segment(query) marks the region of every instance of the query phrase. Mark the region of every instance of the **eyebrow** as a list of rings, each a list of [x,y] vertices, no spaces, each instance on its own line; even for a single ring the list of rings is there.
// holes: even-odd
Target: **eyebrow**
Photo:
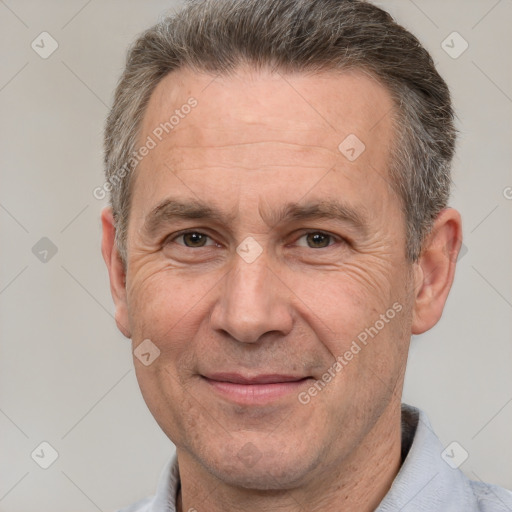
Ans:
[[[357,209],[347,204],[334,200],[323,200],[298,203],[293,201],[281,206],[276,210],[263,212],[259,209],[260,214],[264,220],[271,228],[286,222],[305,220],[319,220],[323,219],[340,221],[349,224],[366,235],[369,226],[368,215],[365,209]],[[159,203],[147,216],[144,222],[143,229],[149,236],[155,236],[163,226],[167,225],[177,220],[205,220],[214,221],[220,224],[228,225],[236,220],[237,212],[223,212],[215,207],[196,199],[189,199],[185,201],[174,198],[167,198]]]
[[[237,219],[235,214],[226,214],[207,204],[195,199],[190,199],[186,201],[171,198],[167,198],[159,203],[148,215],[145,220],[143,228],[145,232],[152,236],[156,234],[162,226],[169,224],[173,221],[180,219],[187,220],[205,220],[216,221],[220,223],[229,223]]]
[[[365,209],[360,210],[337,200],[327,200],[303,202],[301,203],[291,202],[280,207],[278,211],[269,213],[264,216],[275,225],[288,221],[313,220],[319,220],[323,219],[340,221],[351,224],[357,229],[367,234],[369,225],[368,216]]]

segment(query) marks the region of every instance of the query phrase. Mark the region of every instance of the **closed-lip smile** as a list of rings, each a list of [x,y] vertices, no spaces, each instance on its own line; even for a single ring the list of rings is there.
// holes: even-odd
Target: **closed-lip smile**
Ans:
[[[282,374],[262,374],[250,376],[245,376],[238,373],[214,373],[202,376],[206,382],[216,393],[229,400],[239,404],[250,405],[254,405],[267,403],[297,392],[311,377],[307,376],[298,376]]]

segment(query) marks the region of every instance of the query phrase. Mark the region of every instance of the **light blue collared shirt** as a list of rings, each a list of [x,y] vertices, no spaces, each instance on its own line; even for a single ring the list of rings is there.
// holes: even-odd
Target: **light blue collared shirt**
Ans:
[[[402,403],[402,458],[405,459],[390,489],[375,512],[512,512],[512,491],[493,485],[469,480],[456,466],[457,449],[448,449],[442,458],[443,446],[435,434],[425,413],[414,407]],[[176,512],[176,498],[180,483],[179,468],[175,453],[162,472],[155,496],[146,498],[117,512]]]

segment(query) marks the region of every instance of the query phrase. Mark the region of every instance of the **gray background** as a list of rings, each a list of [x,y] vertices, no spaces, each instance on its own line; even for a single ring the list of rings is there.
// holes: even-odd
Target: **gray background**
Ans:
[[[1,258],[0,271],[0,512],[40,511],[109,511],[153,493],[161,470],[174,449],[145,406],[135,378],[129,343],[115,328],[107,271],[100,254],[100,210],[107,202],[94,199],[92,189],[102,185],[102,129],[118,76],[122,69],[126,47],[140,31],[154,23],[163,12],[180,4],[167,1],[28,1],[0,0],[1,67],[0,82],[1,131],[0,136],[1,181],[0,194]],[[454,171],[455,186],[452,203],[463,215],[466,253],[460,258],[456,278],[443,318],[433,330],[413,340],[403,400],[424,409],[445,446],[456,440],[470,455],[460,468],[470,477],[512,488],[512,288],[511,284],[512,240],[512,132],[511,0],[450,1],[396,0],[378,2],[417,36],[429,50],[453,93],[460,136]],[[30,456],[43,440],[49,442],[60,456],[46,471]],[[45,60],[30,47],[42,31],[48,31],[60,46]],[[441,43],[455,30],[470,44],[457,59],[447,54]],[[58,250],[41,261],[41,246],[35,246],[42,237],[48,237]],[[448,41],[458,51],[461,40]]]

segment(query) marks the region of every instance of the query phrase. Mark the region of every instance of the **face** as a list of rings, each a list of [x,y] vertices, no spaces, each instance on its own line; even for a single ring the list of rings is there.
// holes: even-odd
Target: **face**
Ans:
[[[398,407],[411,329],[412,307],[411,266],[405,258],[405,219],[387,176],[393,133],[390,115],[393,105],[387,90],[363,73],[284,75],[240,69],[235,76],[217,78],[180,69],[161,81],[149,101],[140,136],[140,147],[151,138],[156,143],[139,163],[134,180],[127,241],[126,304],[120,315],[136,349],[143,340],[151,340],[145,365],[134,356],[137,378],[149,409],[180,453],[211,474],[233,484],[265,489],[291,486],[348,460],[391,407]],[[172,128],[161,128],[173,115]]]

